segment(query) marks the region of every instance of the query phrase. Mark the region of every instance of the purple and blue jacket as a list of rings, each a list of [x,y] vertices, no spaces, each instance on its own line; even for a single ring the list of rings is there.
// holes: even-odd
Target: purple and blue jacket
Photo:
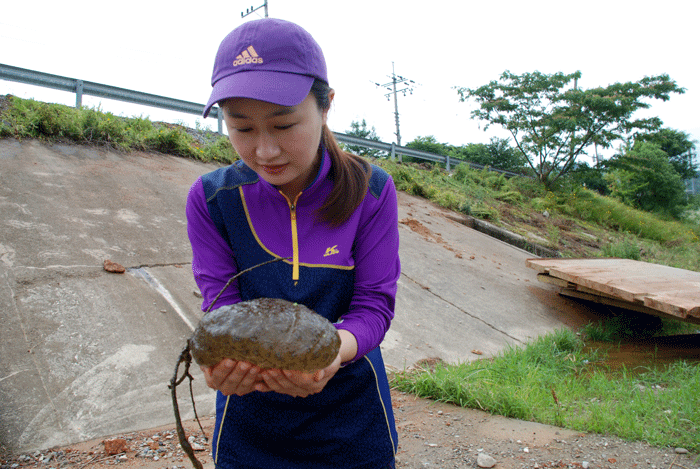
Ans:
[[[217,467],[266,468],[311,468],[326,469],[337,467],[376,469],[392,461],[397,442],[388,384],[379,346],[393,319],[397,281],[400,273],[396,191],[389,174],[373,165],[368,191],[362,202],[347,221],[336,229],[319,220],[318,211],[330,193],[333,183],[329,176],[331,158],[324,152],[320,169],[314,181],[292,201],[240,161],[202,176],[190,189],[187,202],[188,233],[193,251],[193,274],[203,296],[202,310],[206,311],[229,279],[239,271],[276,258],[287,259],[257,268],[241,276],[219,296],[213,308],[261,297],[282,298],[305,305],[357,338],[358,352],[354,360],[343,366],[320,393],[304,398],[295,398],[275,393],[253,393],[243,396],[217,396],[217,422],[214,446]]]

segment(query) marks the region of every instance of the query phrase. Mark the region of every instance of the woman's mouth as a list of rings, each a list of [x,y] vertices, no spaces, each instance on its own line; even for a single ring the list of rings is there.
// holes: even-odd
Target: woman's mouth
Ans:
[[[282,165],[263,165],[262,167],[265,172],[269,174],[274,175],[281,173],[285,168],[288,165],[284,164],[280,164]]]

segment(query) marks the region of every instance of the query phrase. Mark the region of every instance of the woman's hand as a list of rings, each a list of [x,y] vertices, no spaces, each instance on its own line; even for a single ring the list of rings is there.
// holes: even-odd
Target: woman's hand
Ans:
[[[228,358],[211,367],[201,367],[207,384],[211,388],[220,391],[227,396],[235,394],[240,396],[255,391],[266,392],[271,390],[263,380],[260,368],[248,362],[242,361],[236,361]]]
[[[235,394],[241,396],[254,391],[265,392],[273,391],[296,397],[305,397],[322,391],[328,382],[339,370],[341,363],[351,361],[357,353],[357,342],[355,338],[349,331],[339,330],[341,344],[339,352],[334,361],[326,368],[310,373],[294,370],[262,369],[248,362],[225,359],[211,367],[201,367],[204,374],[207,385],[227,396]]]
[[[340,367],[341,359],[339,354],[331,365],[323,369],[310,373],[301,371],[289,370],[268,369],[261,372],[262,379],[269,390],[295,397],[305,397],[322,391],[328,382],[336,373]]]
[[[262,379],[268,390],[297,397],[304,397],[321,392],[332,377],[336,374],[339,369],[341,364],[353,360],[357,352],[357,339],[349,332],[342,329],[338,331],[341,341],[340,350],[334,361],[327,367],[312,373],[308,373],[299,371],[270,369],[264,370],[260,373]]]

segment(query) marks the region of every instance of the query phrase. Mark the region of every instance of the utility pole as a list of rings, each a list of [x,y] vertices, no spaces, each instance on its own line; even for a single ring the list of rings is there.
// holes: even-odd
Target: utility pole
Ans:
[[[411,94],[416,83],[412,80],[406,78],[395,74],[394,67],[394,63],[392,60],[392,75],[388,78],[391,78],[391,82],[382,85],[378,83],[375,83],[376,86],[386,88],[390,92],[384,95],[388,101],[393,93],[394,98],[395,116],[397,146],[401,144],[398,105],[397,94],[402,93],[405,97],[407,92]],[[405,86],[401,89],[397,89],[397,87]]]
[[[249,15],[261,8],[264,8],[264,14],[266,19],[268,16],[268,1],[264,0],[264,4],[256,8],[255,9],[252,5],[249,9],[246,9],[245,15],[242,11],[241,14],[241,18],[245,18],[244,17]]]

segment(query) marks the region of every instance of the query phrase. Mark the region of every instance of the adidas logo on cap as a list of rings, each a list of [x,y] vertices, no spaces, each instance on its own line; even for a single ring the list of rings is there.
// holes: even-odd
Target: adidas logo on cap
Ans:
[[[260,58],[252,45],[239,54],[233,62],[234,67],[239,65],[250,64],[262,64],[263,62],[262,56]]]

